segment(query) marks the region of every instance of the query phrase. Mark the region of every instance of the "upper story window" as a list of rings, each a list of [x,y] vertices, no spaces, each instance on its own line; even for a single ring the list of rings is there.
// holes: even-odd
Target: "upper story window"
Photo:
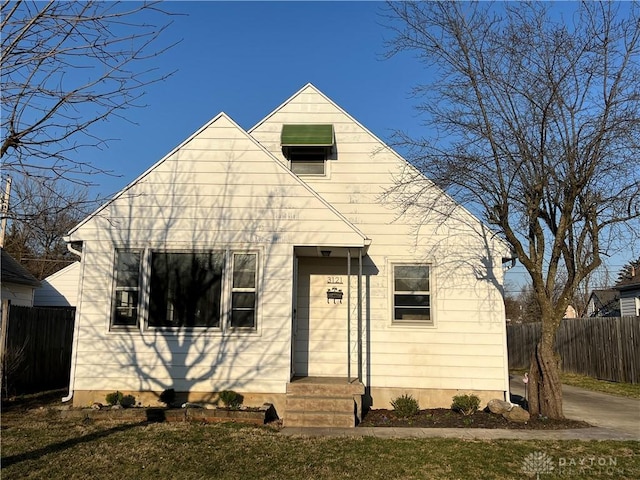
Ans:
[[[291,170],[298,175],[309,175],[324,176],[326,173],[326,162],[333,150],[334,138],[333,125],[302,124],[304,125],[283,125],[281,137],[282,151],[285,156],[289,161]]]

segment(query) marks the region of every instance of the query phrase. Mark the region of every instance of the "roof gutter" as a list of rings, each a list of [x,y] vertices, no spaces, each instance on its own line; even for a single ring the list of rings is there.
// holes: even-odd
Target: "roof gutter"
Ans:
[[[82,299],[80,294],[78,303],[76,306],[72,347],[70,378],[69,382],[68,395],[60,399],[63,403],[72,400],[74,393],[74,387],[75,375],[78,351],[79,329],[78,320]],[[78,287],[78,292],[82,292],[82,285],[84,278],[84,262],[82,262],[82,242],[70,242],[67,236],[64,241],[67,241],[67,249],[72,253],[80,257],[81,262],[80,275],[80,283]]]

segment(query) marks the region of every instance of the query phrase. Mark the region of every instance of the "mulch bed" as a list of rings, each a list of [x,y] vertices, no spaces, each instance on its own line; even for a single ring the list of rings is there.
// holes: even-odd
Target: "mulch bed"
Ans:
[[[505,429],[546,430],[553,430],[583,428],[592,426],[585,422],[567,419],[559,420],[554,420],[543,417],[533,417],[526,424],[510,422],[501,416],[487,411],[478,411],[468,417],[449,409],[422,409],[417,415],[407,418],[401,418],[396,415],[393,410],[368,410],[359,426],[364,427],[407,427],[430,428],[472,428]]]

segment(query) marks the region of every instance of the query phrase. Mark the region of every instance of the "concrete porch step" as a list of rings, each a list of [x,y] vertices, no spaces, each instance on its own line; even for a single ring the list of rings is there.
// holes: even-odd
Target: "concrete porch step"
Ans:
[[[358,381],[347,382],[347,378],[313,377],[293,378],[287,386],[286,403],[286,410],[284,418],[284,425],[288,427],[337,427],[350,428],[355,427],[360,416],[361,404],[361,397],[364,392],[364,386]]]
[[[286,400],[287,411],[314,412],[353,412],[354,408],[354,400],[352,396],[347,397],[315,396],[298,395],[288,394]]]
[[[294,378],[287,386],[287,394],[306,396],[345,396],[360,395],[364,394],[364,385],[358,381],[349,382],[345,379],[340,378],[310,377],[305,377],[301,378]]]
[[[355,417],[353,411],[349,414],[336,412],[288,412],[284,420],[285,427],[329,427],[352,428],[355,426]]]

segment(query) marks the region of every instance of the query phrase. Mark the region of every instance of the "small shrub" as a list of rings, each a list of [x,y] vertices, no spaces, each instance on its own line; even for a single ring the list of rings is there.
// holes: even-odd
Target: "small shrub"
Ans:
[[[474,413],[478,410],[480,404],[480,400],[478,396],[474,395],[458,395],[453,397],[451,408],[453,410],[461,413],[466,416],[472,415]]]
[[[132,395],[124,395],[120,401],[121,406],[126,408],[135,406],[135,397]]]
[[[121,392],[118,391],[107,394],[105,398],[108,405],[121,405],[123,400],[124,396]]]
[[[219,393],[219,398],[223,405],[228,408],[235,409],[239,408],[242,403],[243,399],[241,395],[234,391],[230,390],[226,390]]]
[[[164,403],[168,406],[170,406],[175,402],[176,398],[176,394],[175,390],[173,388],[169,389],[166,389],[160,394],[159,399],[162,403]]]
[[[418,401],[408,394],[405,394],[392,400],[391,403],[395,412],[399,417],[403,418],[407,418],[415,415],[419,413],[419,406]]]

